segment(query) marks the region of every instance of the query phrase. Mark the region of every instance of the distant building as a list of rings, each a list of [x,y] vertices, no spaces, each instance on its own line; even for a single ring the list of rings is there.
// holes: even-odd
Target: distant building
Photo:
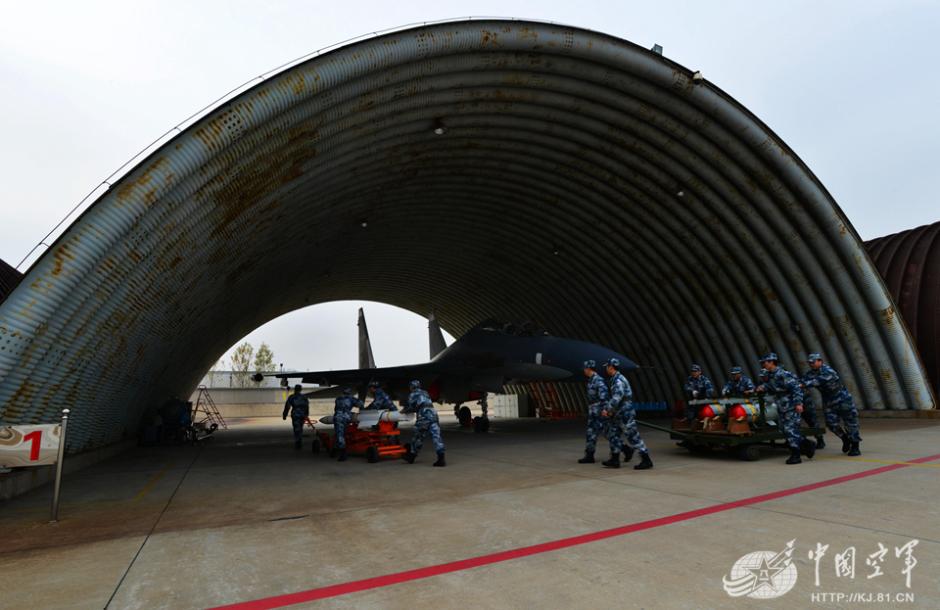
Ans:
[[[200,382],[200,386],[204,386],[210,389],[217,388],[248,388],[252,389],[263,388],[281,388],[280,379],[272,377],[266,377],[260,382],[255,382],[251,378],[255,371],[249,371],[247,374],[234,371],[208,371]],[[240,385],[238,376],[245,376],[245,383]]]

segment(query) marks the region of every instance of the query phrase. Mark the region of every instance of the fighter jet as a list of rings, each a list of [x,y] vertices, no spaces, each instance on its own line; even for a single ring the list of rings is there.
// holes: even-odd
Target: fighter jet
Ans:
[[[408,397],[410,380],[418,379],[436,402],[456,404],[455,412],[463,402],[479,401],[486,414],[486,393],[503,393],[506,385],[540,381],[582,380],[584,360],[595,360],[598,366],[610,358],[618,358],[624,371],[635,369],[637,365],[627,357],[608,348],[584,341],[553,336],[529,323],[521,324],[501,323],[491,319],[478,324],[448,347],[435,316],[429,315],[429,343],[430,361],[426,363],[376,368],[363,310],[359,309],[359,369],[267,374],[282,379],[285,386],[290,378],[327,387],[309,393],[318,398],[336,395],[339,388],[350,386],[363,397],[369,383],[374,381],[382,384],[393,399],[403,403]]]

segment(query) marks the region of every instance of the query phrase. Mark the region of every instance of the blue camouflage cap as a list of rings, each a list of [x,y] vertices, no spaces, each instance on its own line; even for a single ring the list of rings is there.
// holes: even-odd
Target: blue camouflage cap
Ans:
[[[817,360],[822,360],[822,357],[820,353],[810,353],[807,358],[807,362],[809,363],[813,363]]]
[[[690,371],[693,372],[700,372],[702,371],[702,367],[700,365],[696,364],[692,364],[690,367]]]
[[[604,363],[605,368],[606,367],[613,367],[619,369],[619,368],[621,364],[619,359],[614,357],[609,359]]]
[[[351,395],[352,393],[352,388],[347,386],[342,389],[343,394],[346,395]]]
[[[778,355],[774,352],[769,352],[760,359],[760,362],[764,362],[771,361],[778,362],[779,360]]]
[[[410,389],[413,390],[421,388],[421,383],[419,380],[415,379],[416,380],[412,380],[409,384]]]
[[[732,366],[730,370],[730,374],[734,375],[739,374],[743,374],[743,370],[741,366]]]
[[[592,370],[596,368],[596,364],[595,360],[591,359],[589,360],[585,360],[583,364],[583,368],[589,369],[593,369]]]

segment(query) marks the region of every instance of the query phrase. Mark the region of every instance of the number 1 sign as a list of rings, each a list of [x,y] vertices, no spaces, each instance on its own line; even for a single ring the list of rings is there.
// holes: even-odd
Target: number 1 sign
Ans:
[[[47,424],[45,425],[28,425],[0,426],[0,466],[5,468],[47,465],[55,464],[61,437],[61,424]]]

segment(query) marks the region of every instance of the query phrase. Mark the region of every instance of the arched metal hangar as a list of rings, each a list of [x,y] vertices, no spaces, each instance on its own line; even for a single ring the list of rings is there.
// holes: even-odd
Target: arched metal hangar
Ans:
[[[902,316],[914,339],[928,378],[935,393],[940,391],[940,221],[868,241],[866,247],[895,301]]]
[[[609,344],[646,366],[635,380],[640,398],[667,399],[676,396],[690,362],[699,362],[716,378],[736,362],[755,372],[757,355],[775,349],[788,367],[800,366],[808,351],[824,351],[865,409],[930,409],[935,405],[911,339],[851,224],[812,172],[764,123],[701,75],[623,39],[563,25],[503,20],[470,20],[417,27],[357,42],[291,67],[222,105],[151,154],[87,209],[31,268],[0,309],[0,418],[6,422],[53,421],[62,407],[72,407],[72,450],[103,444],[135,431],[143,410],[171,395],[187,396],[207,368],[236,340],[273,317],[307,305],[338,299],[374,299],[424,314],[433,309],[444,328],[457,336],[485,317],[536,321],[554,333]],[[316,328],[301,331],[315,342]]]

